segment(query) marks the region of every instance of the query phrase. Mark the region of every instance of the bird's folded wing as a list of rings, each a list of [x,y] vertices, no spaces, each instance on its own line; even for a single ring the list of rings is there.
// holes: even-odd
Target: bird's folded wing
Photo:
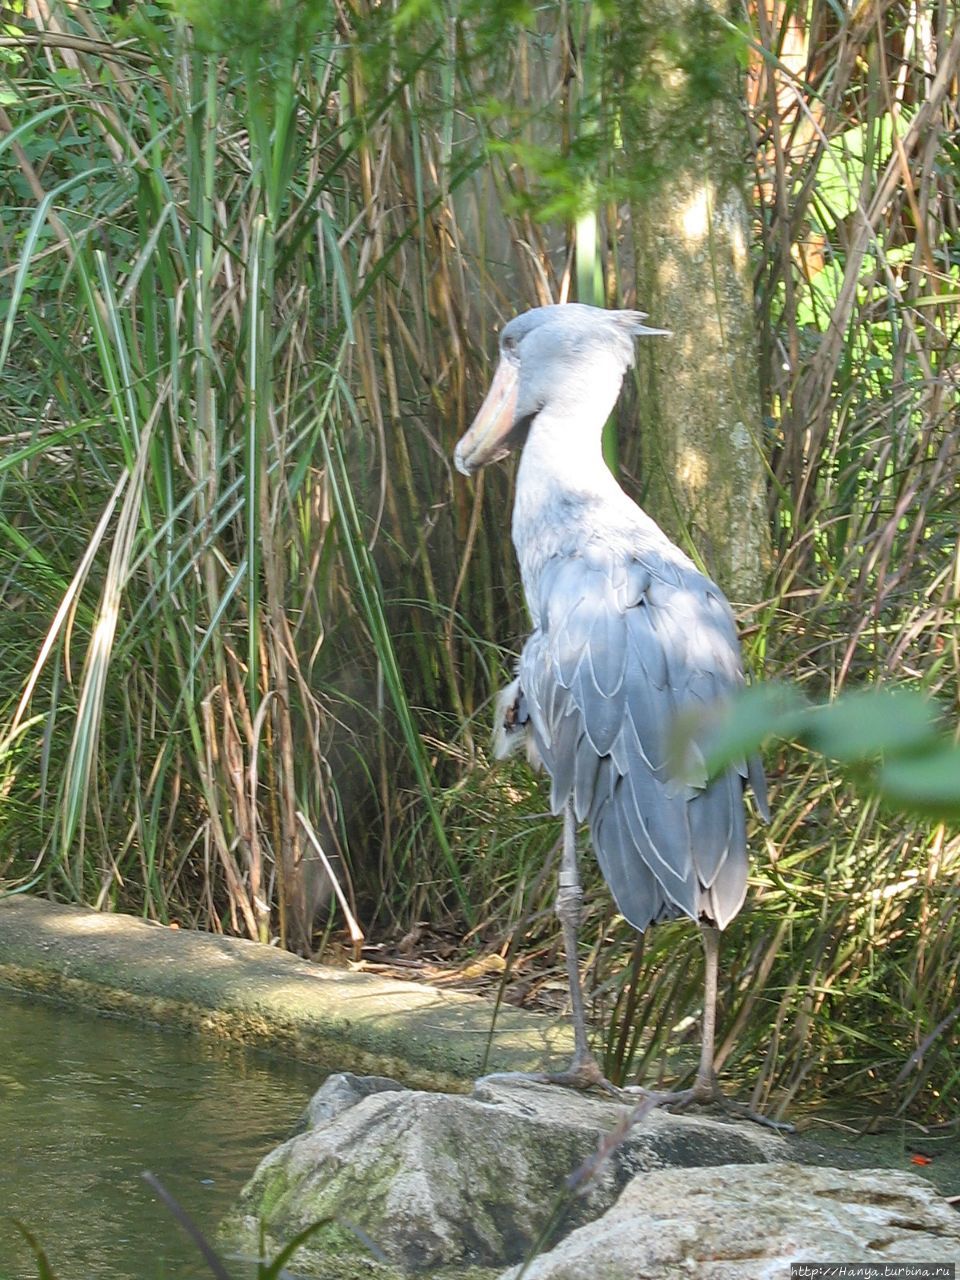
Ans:
[[[623,914],[637,928],[677,915],[706,916],[722,927],[740,910],[746,886],[746,843],[742,793],[748,765],[732,769],[709,784],[695,737],[683,782],[671,776],[671,725],[678,710],[715,704],[742,683],[739,647],[732,615],[718,588],[691,566],[657,554],[627,559],[604,547],[591,548],[584,554],[550,561],[540,577],[540,627],[530,636],[520,660],[520,682],[526,697],[536,746],[552,779],[551,804],[556,813],[572,798],[578,821],[588,820],[600,866]],[[763,805],[762,776],[758,766],[749,771]]]

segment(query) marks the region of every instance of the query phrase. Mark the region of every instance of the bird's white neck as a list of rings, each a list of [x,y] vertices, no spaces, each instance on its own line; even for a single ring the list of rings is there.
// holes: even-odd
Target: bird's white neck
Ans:
[[[602,434],[605,417],[596,421],[572,420],[569,415],[553,415],[545,408],[532,422],[518,468],[514,517],[529,518],[544,501],[555,502],[559,498],[569,500],[609,499],[614,491],[620,492],[620,488],[605,462],[602,451]]]
[[[603,524],[621,522],[628,511],[637,511],[603,460],[601,439],[604,424],[616,396],[598,398],[589,409],[584,405],[559,413],[545,407],[532,422],[517,471],[512,530],[525,590],[536,623],[535,587],[544,563],[555,555],[575,555],[592,535],[604,536]]]

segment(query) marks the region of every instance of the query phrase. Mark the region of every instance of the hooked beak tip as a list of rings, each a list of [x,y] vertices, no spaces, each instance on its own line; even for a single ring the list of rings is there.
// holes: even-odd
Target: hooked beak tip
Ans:
[[[454,453],[454,465],[462,475],[471,476],[484,466],[506,456],[511,447],[510,436],[516,424],[516,411],[518,392],[518,370],[502,359],[486,396],[471,425],[458,443]]]
[[[469,477],[473,475],[475,469],[468,464],[465,459],[460,446],[458,445],[454,454],[454,464],[457,471],[464,476]]]

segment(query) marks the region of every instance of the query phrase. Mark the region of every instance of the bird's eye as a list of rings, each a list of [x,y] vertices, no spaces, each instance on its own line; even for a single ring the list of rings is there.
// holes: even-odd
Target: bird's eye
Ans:
[[[513,353],[517,347],[517,338],[511,334],[504,334],[501,340],[501,349],[505,352]]]

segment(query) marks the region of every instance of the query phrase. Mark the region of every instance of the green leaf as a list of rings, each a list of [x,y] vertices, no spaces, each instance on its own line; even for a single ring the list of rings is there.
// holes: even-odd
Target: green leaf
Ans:
[[[897,809],[939,819],[960,818],[960,748],[950,740],[940,739],[933,750],[887,762],[879,769],[876,779],[877,788],[886,804]]]
[[[809,708],[802,696],[794,687],[775,683],[761,683],[743,689],[731,703],[707,709],[699,707],[686,710],[677,717],[672,735],[670,771],[677,777],[686,777],[695,785],[702,783],[702,777],[695,777],[698,761],[691,759],[690,748],[695,741],[706,760],[707,776],[714,776],[730,765],[755,753],[768,737],[788,738],[795,736],[803,725]]]
[[[820,162],[817,173],[817,210],[825,229],[830,230],[853,212],[857,206],[866,164],[878,169],[885,164],[893,150],[894,128],[901,135],[909,126],[909,115],[899,110],[895,120],[889,112],[856,125],[829,140]]]
[[[919,692],[912,690],[870,688],[843,695],[833,703],[811,709],[802,734],[804,740],[824,754],[842,763],[854,763],[885,755],[899,755],[916,750],[932,740],[936,732],[936,706]]]

